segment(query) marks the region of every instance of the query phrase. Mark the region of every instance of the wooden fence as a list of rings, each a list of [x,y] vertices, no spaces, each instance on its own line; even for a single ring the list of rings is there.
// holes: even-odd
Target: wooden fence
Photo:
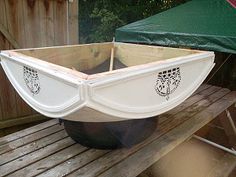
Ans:
[[[26,48],[50,46],[57,45],[74,44],[78,44],[78,0],[0,0],[0,50],[19,48]],[[0,129],[12,126],[31,122],[43,118],[28,106],[19,96],[15,91],[6,77],[1,67],[0,68]]]

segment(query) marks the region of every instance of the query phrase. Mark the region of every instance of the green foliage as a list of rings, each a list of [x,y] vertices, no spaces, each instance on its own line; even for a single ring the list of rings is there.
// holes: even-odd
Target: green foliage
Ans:
[[[119,16],[110,11],[106,9],[101,9],[95,8],[90,16],[93,19],[98,21],[99,23],[94,27],[96,28],[91,29],[91,34],[89,34],[89,39],[96,42],[99,41],[99,42],[104,41],[111,41],[112,37],[114,34],[114,29],[125,24],[125,22],[118,17]]]
[[[116,1],[112,0],[79,0],[79,14],[80,18],[79,22],[80,26],[80,43],[100,42],[107,41],[112,41],[115,31],[115,29],[126,24],[142,19],[173,7],[182,3],[186,2],[186,0],[148,0],[150,1],[144,0],[120,0]]]

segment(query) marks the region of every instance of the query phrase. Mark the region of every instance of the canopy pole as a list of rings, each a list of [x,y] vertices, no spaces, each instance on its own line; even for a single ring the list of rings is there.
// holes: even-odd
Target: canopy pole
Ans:
[[[206,143],[215,147],[222,150],[227,152],[235,156],[236,156],[236,151],[230,149],[218,144],[208,140],[204,138],[200,137],[196,135],[193,135],[194,138]]]
[[[111,49],[110,63],[109,71],[112,71],[113,70],[114,60],[114,42],[115,40],[114,37],[112,43],[113,45]]]
[[[228,60],[232,55],[233,54],[229,54],[229,55],[224,61],[216,70],[210,77],[206,82],[206,84],[210,81],[221,68]]]

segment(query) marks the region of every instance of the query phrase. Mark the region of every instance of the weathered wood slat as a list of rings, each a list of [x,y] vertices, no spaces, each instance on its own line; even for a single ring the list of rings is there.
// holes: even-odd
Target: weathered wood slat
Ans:
[[[6,26],[4,25],[7,31],[11,37],[9,40],[13,47],[17,49],[18,48],[20,48],[20,46],[24,46],[26,40],[25,35],[21,32],[22,30],[22,28],[20,27],[24,26],[24,22],[23,18],[21,18],[23,15],[22,7],[22,3],[19,1],[9,0],[5,0],[5,5],[7,21],[7,25]]]
[[[67,164],[66,162],[47,172],[43,173],[44,175],[49,174],[46,176],[49,176],[53,174],[55,175],[55,173],[59,175],[59,174],[63,173],[64,174],[68,174],[65,171],[65,169],[68,169],[68,173],[80,167],[76,166],[74,166],[73,163],[77,164],[77,160],[78,161],[80,157],[76,158],[74,158],[71,160],[70,167],[64,167],[68,165]],[[117,154],[118,158],[122,153],[120,153],[120,150]],[[125,153],[126,149],[124,152],[124,154],[128,152],[126,152]],[[156,137],[156,135],[152,136],[155,137]],[[111,155],[114,156],[114,154]],[[207,92],[210,93],[212,92]],[[104,158],[106,158],[105,156]],[[98,163],[99,165],[99,162]],[[109,165],[109,162],[108,163]]]
[[[3,28],[1,28],[1,35],[3,38],[0,44],[1,49],[9,49],[13,46],[16,48],[23,48],[44,46],[61,45],[66,44],[67,40],[67,15],[69,20],[69,28],[68,32],[71,39],[71,44],[78,43],[78,0],[74,0],[72,3],[66,4],[69,2],[59,0],[51,1],[31,0],[33,1],[25,0],[20,1],[10,0],[1,0],[0,5],[1,14],[0,23]],[[5,39],[7,39],[13,44],[9,45],[9,42],[4,42]],[[67,10],[70,12],[67,14]]]
[[[23,5],[23,11],[24,27],[24,32],[27,37],[27,39],[26,43],[24,47],[29,47],[34,48],[32,47],[37,47],[41,46],[41,42],[39,28],[40,30],[40,24],[38,21],[39,14],[39,10],[38,1],[24,1],[26,0],[22,1]]]
[[[198,90],[195,92],[196,93],[181,104],[176,107],[173,109],[162,115],[160,115],[160,121],[165,120],[169,117],[168,116],[174,115],[179,112],[182,111],[191,105],[199,101],[205,97],[208,96],[221,89],[220,87],[210,86],[212,87],[208,87],[206,88],[205,86],[205,89],[199,89],[199,93]]]
[[[19,95],[16,91],[16,96],[17,112],[17,117],[22,117],[32,115],[32,108],[28,105],[27,104]]]
[[[67,14],[67,5],[68,1],[54,1],[54,34],[55,36],[54,41],[54,45],[63,45],[67,44]],[[63,36],[60,34],[64,34]]]
[[[220,87],[211,86],[203,89],[199,89],[189,98],[177,107],[169,111],[171,113],[169,114],[174,114],[183,110],[190,105],[192,105],[192,104],[197,102],[204,98],[206,96],[208,96],[221,89]]]
[[[74,34],[78,34],[79,32],[79,28],[78,30],[79,25],[78,21],[78,17],[77,13],[78,14],[79,3],[78,1],[80,0],[74,0],[73,2],[69,2],[69,8],[68,6],[69,14],[69,43],[72,44],[78,44],[79,40],[79,35],[72,35]]]
[[[18,148],[9,152],[5,153],[1,155],[0,165],[2,165],[19,158],[28,154],[35,151],[45,147],[58,141],[67,137],[68,136],[66,132],[65,131],[62,131],[55,133],[46,137],[33,142],[24,146]]]
[[[236,124],[236,103],[229,108],[231,109],[229,109],[232,117]]]
[[[4,100],[3,97],[0,97],[0,121],[4,120],[3,119],[3,106],[4,102],[3,104]],[[3,74],[3,71],[1,67],[0,68],[0,77],[1,83],[3,78],[3,76],[2,78]],[[0,94],[1,94],[5,93],[2,91],[4,90],[0,88]]]
[[[194,133],[212,120],[224,110],[228,108],[231,105],[236,102],[236,92],[231,92],[208,107],[203,111],[197,114],[182,124],[177,128],[160,137],[158,141],[155,141],[150,144],[134,154],[130,156],[120,163],[111,168],[99,176],[114,176],[112,177],[119,176],[123,176],[130,177],[136,176],[174,148],[175,147],[187,139]]]
[[[11,174],[11,177],[17,176],[16,177],[22,176],[27,177],[38,175],[54,167],[59,168],[54,166],[56,166],[63,162],[68,163],[69,166],[70,164],[68,160],[71,158],[74,158],[78,155],[85,152],[88,148],[85,147],[78,144],[75,144],[52,155],[35,163],[29,165]],[[58,174],[61,170],[60,171],[56,170]],[[54,174],[50,175],[53,176],[57,176]],[[32,169],[36,169],[34,170],[32,172]]]
[[[53,8],[51,8],[53,1],[38,1],[38,4],[37,4],[39,8],[38,21],[40,29],[38,32],[40,33],[40,47],[44,47],[48,46],[47,41],[48,41],[47,38],[49,37],[49,33],[48,33],[47,29],[52,30],[54,30],[54,28],[51,29],[51,25],[49,28],[48,24],[51,24],[49,23],[54,21],[47,18],[50,17],[53,19]],[[48,38],[54,40],[54,31],[51,31],[53,35],[53,38]],[[50,12],[49,10],[50,7]]]
[[[19,45],[14,38],[5,27],[6,26],[3,26],[0,22],[0,31],[4,36],[11,44],[14,48],[19,48],[20,46]]]
[[[207,88],[200,91],[199,93],[201,93],[201,95],[205,95],[206,96],[221,89],[223,88],[215,86],[209,86],[211,87],[207,87]]]
[[[191,97],[182,104],[176,107],[177,110],[179,110],[179,111],[175,111],[175,109],[171,110],[165,114],[162,115],[162,119],[167,120],[167,125],[168,123],[168,119],[169,121],[171,116],[173,117],[174,115],[177,120],[179,115],[180,118],[182,117],[183,114],[187,114],[184,112],[188,112],[188,116],[187,118],[191,117],[192,115],[198,111],[201,111],[198,109],[202,109],[226,94],[230,92],[228,89],[220,89],[214,90],[212,88],[205,90],[203,93],[195,95]],[[206,102],[206,99],[203,98],[207,98],[211,99],[211,102]],[[181,122],[182,120],[180,119],[180,120]],[[216,95],[217,97],[214,96]],[[190,105],[192,106],[187,106]],[[180,112],[183,111],[182,113]],[[218,93],[219,91],[219,95]]]
[[[208,107],[208,106],[224,96],[225,95],[230,92],[228,89],[221,89],[218,91],[213,93],[213,94],[206,96],[204,96],[208,98],[207,99],[203,99],[193,104],[189,107],[184,110],[185,111],[179,112],[177,113],[179,114],[175,114],[171,115],[174,116],[174,119],[169,119],[164,123],[166,127],[167,126],[172,123],[171,122],[175,121],[175,123],[180,123],[190,118],[196,114],[197,113]]]
[[[48,120],[48,118],[40,114],[36,113],[35,114],[21,117],[16,117],[9,119],[5,119],[1,121],[0,122],[0,129],[2,129],[11,127],[20,125],[24,125],[28,123],[33,122],[41,121],[46,120],[44,121]]]
[[[44,129],[41,131],[31,134],[20,139],[18,139],[7,144],[0,146],[0,155],[9,151],[11,151],[11,152],[16,149],[20,147],[35,141],[43,138],[55,133],[63,130],[63,126],[57,125],[51,127],[50,128]]]
[[[7,24],[6,13],[5,5],[5,1],[1,0],[3,1],[0,1],[0,11],[1,13],[0,18],[0,22],[3,24],[1,25],[5,25]],[[0,95],[5,94],[4,91],[4,89],[2,85],[5,84],[6,80],[5,82],[5,75],[3,70],[1,66],[0,67],[0,78],[1,84],[0,91]],[[0,50],[5,48],[5,47],[9,45],[8,42],[3,34],[0,31]],[[5,98],[4,96],[0,96],[0,121],[4,120],[3,119],[4,113],[4,98]]]
[[[2,24],[2,29],[5,30],[7,39],[10,41],[11,45],[15,48],[20,48],[20,47],[25,45],[26,39],[24,33],[22,29],[22,26],[24,26],[24,19],[22,18],[23,14],[22,7],[23,9],[23,4],[19,1],[9,0],[5,1],[5,12],[7,20],[7,24],[3,25]],[[9,101],[11,104],[15,104],[14,107],[15,111],[12,111],[14,115],[7,115],[3,116],[6,118],[10,118],[8,116],[12,118],[17,117],[26,116],[31,114],[31,108],[22,100],[18,94],[13,88],[10,84],[9,86],[10,90],[7,92],[11,92],[11,96]]]
[[[3,50],[17,48],[27,48],[47,46],[60,45],[66,44],[67,40],[66,22],[67,14],[67,1],[59,0],[0,0],[0,50]],[[1,120],[0,128],[6,128],[18,125],[23,121],[27,123],[35,121],[30,115],[38,114],[25,103],[14,90],[0,67],[0,78],[1,82],[0,91],[0,122]],[[74,0],[74,2],[69,4],[69,15],[70,21],[69,25],[71,41],[78,43],[78,0]],[[38,116],[36,120],[40,120]],[[55,36],[58,38],[55,40]],[[22,120],[16,118],[22,118]]]
[[[9,144],[15,146],[15,150],[4,153],[0,160],[0,167],[1,175],[22,176],[81,176],[85,177],[90,176],[124,176],[129,177],[137,175],[192,135],[192,134],[205,125],[230,106],[236,101],[236,92],[231,92],[227,89],[211,86],[203,86],[199,91],[195,92],[193,96],[180,105],[160,117],[165,117],[160,123],[157,130],[147,139],[141,143],[129,149],[120,149],[111,151],[107,150],[101,150],[89,149],[77,144],[68,137],[64,139],[67,135],[63,130],[56,133],[46,135],[38,139],[40,132],[47,132],[52,131],[53,127],[59,127],[56,120],[52,120],[50,125],[45,124],[36,126],[36,131],[33,127],[25,131],[20,131],[18,137],[17,134],[2,138],[0,140],[3,144],[0,148]],[[27,143],[20,143],[20,140],[28,141],[27,136],[33,138]],[[62,139],[57,139],[59,133],[63,134]],[[36,141],[33,140],[34,133],[36,136]],[[223,167],[226,169],[226,165]]]
[[[229,140],[229,144],[230,144],[232,148],[236,149],[236,129],[235,124],[231,116],[229,109],[227,109],[218,116],[222,125],[227,136]]]
[[[77,166],[76,166],[72,164],[71,164],[72,163],[76,163],[78,159],[82,158],[78,155],[78,156],[73,158],[72,161],[70,164],[69,162],[70,166],[70,168],[68,168],[64,167],[68,165],[68,163],[66,162],[65,162],[60,165],[59,165],[51,170],[47,171],[41,175],[45,175],[47,174],[49,176],[53,174],[55,175],[55,173],[60,174],[62,174],[63,171],[63,174],[67,174],[65,173],[65,169],[69,169],[66,171],[69,173],[79,167]],[[15,174],[20,174],[18,173],[22,174],[22,172],[27,171],[24,167],[23,169],[19,171],[19,173],[16,172]],[[50,157],[49,159],[47,158],[45,159],[43,159],[42,162],[46,161],[50,161],[51,163]],[[44,167],[40,168],[42,171],[46,169],[44,169],[42,168]],[[28,169],[30,169],[30,165],[28,168],[26,167]],[[37,165],[35,166],[39,166],[41,165]],[[53,155],[52,159],[54,157]],[[38,164],[37,162],[36,164]],[[32,165],[34,165],[33,163]],[[83,166],[83,163],[82,164]]]
[[[161,124],[159,125],[159,129],[152,135],[146,140],[138,145],[130,149],[125,149],[114,151],[106,155],[82,168],[78,169],[75,173],[71,174],[71,176],[95,176],[106,170],[111,167],[115,164],[123,160],[127,157],[134,153],[148,144],[152,142],[156,139],[163,135],[183,122],[189,119],[193,116],[200,111],[201,111],[215,101],[221,98],[228,93],[229,93],[229,89],[222,89],[209,96],[209,102],[205,99],[204,99],[192,105],[183,112],[179,112],[179,113],[175,115],[171,115],[175,117],[173,117],[168,119]],[[90,169],[88,174],[87,169]]]
[[[1,138],[0,139],[0,146],[6,144],[10,142],[26,136],[28,135],[39,131],[52,126],[58,124],[58,120],[57,119],[53,119],[53,120],[48,121],[40,124],[33,127],[28,128],[23,130],[19,132],[14,133]]]
[[[35,162],[45,158],[63,149],[67,148],[75,143],[72,139],[68,137],[59,141],[56,143],[51,144],[45,147],[40,149],[37,151],[33,152],[15,160],[10,163],[5,164],[1,166],[0,167],[1,174],[2,176],[7,175],[16,171],[17,170],[18,170]]]
[[[67,161],[46,172],[39,175],[38,177],[43,177],[60,176],[65,175],[71,173],[72,171],[82,167],[89,163],[90,163],[94,160],[102,156],[108,152],[110,152],[106,150],[101,150],[91,149],[87,151],[86,152],[71,159],[70,159]],[[91,171],[89,170],[91,169],[87,169],[87,172]]]
[[[22,30],[22,26],[24,26],[22,15],[23,11],[22,10],[22,4],[20,1],[8,0],[2,0],[1,2],[3,6],[4,10],[5,11],[1,11],[1,15],[6,16],[6,18],[5,22],[1,20],[1,24],[2,24],[4,29],[5,29],[6,34],[5,36],[7,37],[11,44],[11,46],[5,46],[3,49],[19,48],[24,45],[26,38],[25,40],[25,35],[23,34],[24,30]],[[31,112],[29,106],[26,105],[20,98],[6,78],[5,79],[5,81],[1,79],[1,87],[7,87],[7,90],[5,94],[0,92],[0,94],[3,100],[3,118],[6,120],[17,117],[23,115],[21,116],[29,115]],[[2,73],[0,73],[0,77],[4,77],[6,76]]]
[[[4,74],[2,70],[0,73],[1,86],[0,89],[0,94],[2,98],[2,104],[3,120],[9,117],[17,117],[17,108],[16,97],[16,93],[15,91],[6,77],[5,72]],[[14,20],[12,23],[18,23],[18,21],[16,21],[16,19],[12,19],[12,15],[9,9],[9,4],[12,4],[12,1],[3,0],[2,3],[3,6],[4,4],[4,11],[0,11],[3,12],[5,12],[5,17],[1,23],[1,31],[14,48],[19,48],[19,45],[14,36],[12,33],[14,31],[10,22],[8,21],[10,20]],[[13,9],[17,3],[15,3],[13,2]],[[0,69],[1,71],[2,69],[2,68]],[[16,12],[17,14],[17,9]]]
[[[46,35],[46,42],[47,42],[46,46],[53,46],[55,45],[55,41],[54,24],[54,2],[52,1],[44,1],[44,5],[45,9],[46,13],[46,19],[48,20],[44,21],[45,25],[43,24],[41,25],[45,27],[45,33],[43,35],[47,34]],[[42,8],[39,9],[41,9],[40,13],[45,13],[45,12],[41,12],[42,10]],[[38,2],[41,4],[42,4],[42,1]],[[42,15],[43,17],[43,14]]]
[[[6,24],[6,20],[7,22],[6,18],[5,3],[5,1],[3,0],[1,1],[0,2],[0,11],[1,13],[0,20],[2,24]],[[9,42],[1,32],[0,34],[0,49],[4,49],[10,45]]]
[[[194,93],[195,95],[196,92],[200,92],[212,86],[207,84],[202,84]]]
[[[2,120],[6,120],[5,119],[10,117],[12,118],[17,116],[17,111],[16,107],[17,107],[16,103],[15,92],[14,88],[12,87],[3,70],[1,66],[0,69],[0,78],[1,82],[0,93],[1,97],[0,97],[2,105],[1,104],[2,114],[3,115]]]

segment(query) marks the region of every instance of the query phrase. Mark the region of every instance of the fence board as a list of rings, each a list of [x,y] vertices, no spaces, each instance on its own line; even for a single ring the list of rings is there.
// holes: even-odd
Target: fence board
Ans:
[[[27,48],[68,44],[67,43],[67,36],[70,37],[71,44],[78,44],[78,0],[75,0],[71,3],[65,0],[23,0],[19,1],[11,0],[0,0],[0,10],[1,14],[0,19],[0,23],[4,28],[5,32],[7,32],[19,46],[21,48]],[[13,125],[20,124],[20,118],[36,114],[36,112],[27,105],[19,96],[15,91],[6,77],[1,67],[0,68],[0,78],[1,82],[0,87],[0,121],[13,120],[17,122]],[[12,45],[3,33],[0,32],[0,50],[16,48],[16,45]],[[67,31],[67,20],[69,20],[69,27]],[[71,33],[68,36],[67,32]]]
[[[25,47],[36,47],[40,46],[41,41],[40,36],[40,22],[38,18],[39,14],[39,12],[38,1],[24,1],[26,0],[22,1],[23,5],[23,16],[25,25],[24,28],[25,34],[27,34],[27,39]]]
[[[2,68],[0,68],[0,80],[1,82],[0,91],[2,107],[1,106],[2,112],[2,116],[3,114],[2,120],[4,120],[10,117],[15,118],[17,114],[16,104],[15,91],[6,77],[6,76]]]
[[[68,6],[69,10],[69,43],[72,44],[78,44],[79,36],[80,35],[72,35],[78,33],[79,29],[77,28],[79,27],[78,22],[78,16],[77,14],[79,6],[78,1],[79,0],[75,0],[71,3],[69,3],[69,8]]]
[[[57,45],[62,45],[67,44],[67,5],[68,1],[54,1],[54,33],[55,37],[54,44]],[[63,34],[65,35],[62,35]]]
[[[13,36],[15,41],[16,41],[19,46],[17,47],[22,48],[20,47],[25,46],[25,40],[26,42],[25,36],[23,32],[21,32],[22,26],[24,26],[24,22],[22,17],[23,15],[22,9],[22,5],[21,1],[9,0],[5,0],[5,5],[7,24],[7,28],[9,33]]]
[[[50,46],[54,45],[54,10],[54,2],[52,1],[39,1],[39,11],[41,35],[39,35],[43,38],[42,42],[42,46]]]

